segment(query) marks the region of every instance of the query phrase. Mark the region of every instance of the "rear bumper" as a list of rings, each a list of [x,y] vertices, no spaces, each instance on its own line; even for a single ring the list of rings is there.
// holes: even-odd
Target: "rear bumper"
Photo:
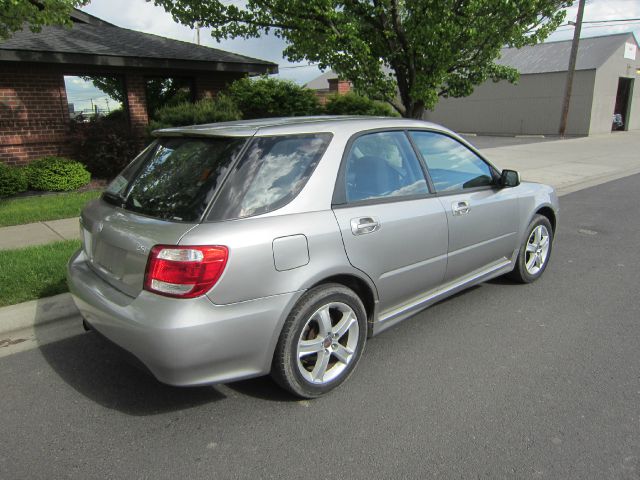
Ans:
[[[68,265],[67,279],[72,296],[84,319],[101,334],[135,356],[163,383],[179,386],[198,385],[224,382],[262,375],[269,372],[273,353],[284,319],[302,292],[296,292],[227,305],[215,305],[205,296],[193,299],[173,299],[153,294],[144,290],[135,298],[130,297],[112,287],[91,270],[82,251],[78,251],[71,259]]]

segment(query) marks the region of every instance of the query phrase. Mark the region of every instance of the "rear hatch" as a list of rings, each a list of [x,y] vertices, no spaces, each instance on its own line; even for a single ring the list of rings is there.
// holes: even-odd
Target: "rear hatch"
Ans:
[[[154,245],[177,245],[184,234],[199,223],[232,164],[246,142],[246,138],[211,137],[207,138],[175,138],[160,138],[145,150],[111,183],[101,198],[86,206],[81,217],[81,230],[84,250],[89,260],[89,264],[96,273],[115,288],[133,297],[137,296],[143,288],[144,278],[149,252]]]

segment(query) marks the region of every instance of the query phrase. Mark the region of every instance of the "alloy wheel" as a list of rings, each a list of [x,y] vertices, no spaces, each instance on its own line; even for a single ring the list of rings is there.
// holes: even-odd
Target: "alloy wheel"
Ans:
[[[355,313],[351,307],[342,302],[332,302],[321,307],[308,318],[301,332],[297,346],[297,365],[299,373],[309,382],[318,385],[325,384],[334,380],[343,373],[354,357],[358,346],[359,330],[359,324]]]
[[[547,229],[544,225],[537,225],[532,231],[527,241],[525,253],[525,267],[528,273],[532,275],[537,275],[543,268],[548,258],[550,242],[549,233]]]

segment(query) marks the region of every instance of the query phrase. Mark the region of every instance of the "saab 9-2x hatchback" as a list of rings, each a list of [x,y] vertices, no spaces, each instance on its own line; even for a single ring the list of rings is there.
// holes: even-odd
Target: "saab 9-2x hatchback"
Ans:
[[[519,282],[531,282],[541,277],[550,259],[558,211],[557,193],[550,186],[521,182],[517,171],[498,170],[457,134],[436,125],[415,120],[359,117],[302,117],[226,123],[160,130],[155,139],[109,186],[101,197],[85,207],[80,218],[83,247],[69,260],[68,284],[86,325],[137,357],[159,381],[172,385],[187,386],[227,382],[271,373],[280,386],[301,397],[315,398],[338,386],[351,374],[363,353],[367,339],[439,300],[470,286],[507,273]]]

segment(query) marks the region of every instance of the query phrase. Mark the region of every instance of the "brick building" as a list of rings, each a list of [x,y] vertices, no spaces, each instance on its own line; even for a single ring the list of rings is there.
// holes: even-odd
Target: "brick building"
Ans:
[[[64,76],[97,75],[114,77],[121,80],[125,93],[125,106],[132,131],[142,136],[148,123],[145,83],[147,78],[168,77],[189,80],[195,99],[211,97],[233,80],[249,75],[278,73],[276,64],[215,49],[121,28],[75,9],[72,14],[73,28],[46,26],[37,34],[27,29],[17,32],[10,38],[0,44],[0,161],[9,164],[24,164],[43,155],[66,155],[69,151],[70,118]]]
[[[305,85],[309,89],[314,90],[318,98],[322,104],[325,104],[328,96],[337,94],[338,95],[342,95],[352,91],[352,83],[348,80],[340,79],[336,73],[332,70],[330,70],[312,80]]]

